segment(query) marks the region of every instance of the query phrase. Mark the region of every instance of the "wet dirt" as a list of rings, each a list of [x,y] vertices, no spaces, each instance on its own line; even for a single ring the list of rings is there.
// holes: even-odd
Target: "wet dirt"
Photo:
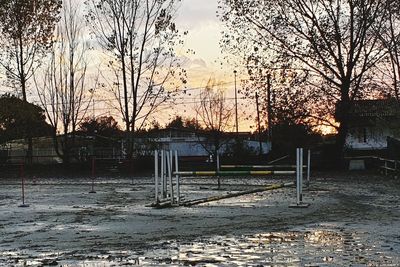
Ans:
[[[26,202],[29,208],[19,208],[21,201],[21,187],[18,181],[0,179],[0,266],[160,266],[351,266],[400,266],[400,181],[382,176],[365,173],[317,174],[309,187],[304,189],[304,202],[309,203],[310,207],[303,209],[293,209],[288,206],[296,201],[295,188],[286,188],[217,201],[187,208],[155,209],[145,206],[155,199],[151,178],[123,179],[95,178],[95,194],[90,194],[91,182],[90,178],[74,179],[39,179],[35,185],[28,179],[26,183]],[[250,189],[256,186],[291,180],[294,178],[248,178],[242,179],[223,178],[221,190],[216,190],[216,179],[185,180],[182,192],[187,200]]]

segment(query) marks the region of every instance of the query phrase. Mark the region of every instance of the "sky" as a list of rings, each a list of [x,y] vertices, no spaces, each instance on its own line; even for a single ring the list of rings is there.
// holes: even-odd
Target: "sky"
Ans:
[[[232,106],[234,102],[234,77],[233,73],[234,67],[228,65],[223,59],[219,43],[223,26],[219,19],[217,18],[218,0],[182,0],[179,4],[175,20],[177,28],[182,33],[188,30],[188,34],[184,36],[184,45],[177,53],[184,61],[183,66],[187,72],[187,76],[188,84],[185,86],[189,89],[196,88],[191,93],[185,96],[186,98],[183,102],[192,103],[199,100],[195,97],[200,93],[200,89],[205,87],[209,79],[213,78],[224,83],[227,98]],[[187,105],[175,106],[173,109],[169,108],[167,113],[163,111],[154,115],[154,119],[163,125],[178,115],[191,118],[195,116],[194,105]],[[111,110],[102,104],[101,100],[95,101],[95,116],[106,115],[111,115],[118,117],[120,113]],[[239,129],[244,131],[249,129],[249,124],[242,120],[239,115],[240,124]],[[95,69],[99,63],[98,60],[93,60],[91,65]],[[240,116],[241,112],[241,101],[239,96],[238,107]],[[195,51],[192,53],[184,53],[188,50]],[[95,57],[99,58],[99,53],[96,51]],[[240,82],[238,79],[238,91]],[[72,0],[78,2],[82,0]]]
[[[234,74],[233,76],[234,66],[228,65],[223,59],[223,55],[219,43],[223,26],[219,19],[217,18],[218,0],[182,0],[176,16],[176,26],[181,32],[188,31],[188,35],[184,39],[184,46],[183,53],[187,49],[193,50],[195,54],[183,54],[187,58],[185,66],[188,76],[188,88],[198,88],[205,87],[209,79],[213,78],[224,83],[227,97],[229,101],[234,102]],[[238,103],[240,125],[239,130],[247,131],[252,122],[247,122],[240,118],[242,113],[240,95]],[[187,114],[194,114],[190,111],[190,107],[183,107]],[[182,109],[178,109],[174,115],[182,115]],[[239,88],[240,82],[238,78],[237,83]],[[196,95],[195,89],[192,98]]]

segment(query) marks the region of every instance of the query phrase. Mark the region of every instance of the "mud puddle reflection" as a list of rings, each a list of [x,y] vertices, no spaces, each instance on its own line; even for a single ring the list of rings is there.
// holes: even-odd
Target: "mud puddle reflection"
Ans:
[[[146,249],[142,248],[136,250],[91,252],[89,255],[81,251],[66,252],[50,255],[44,258],[38,257],[34,259],[15,257],[12,262],[16,266],[63,266],[68,267],[77,266],[94,267],[100,266],[104,267],[113,266],[183,266],[315,266],[397,266],[400,261],[399,249],[400,244],[394,240],[369,240],[369,233],[355,231],[351,232],[342,228],[323,228],[306,229],[301,231],[288,231],[261,233],[250,235],[241,235],[215,236],[207,238],[198,238],[191,242],[174,240],[164,241],[149,245]]]
[[[390,244],[383,242],[370,244],[365,233],[351,233],[333,229],[329,230],[323,229],[316,230],[281,232],[274,232],[251,235],[233,236],[219,236],[208,239],[199,239],[191,243],[166,243],[145,258],[142,263],[151,265],[152,264],[210,266],[350,266],[397,266],[400,261],[400,255],[396,252],[400,247],[394,248],[394,243]]]

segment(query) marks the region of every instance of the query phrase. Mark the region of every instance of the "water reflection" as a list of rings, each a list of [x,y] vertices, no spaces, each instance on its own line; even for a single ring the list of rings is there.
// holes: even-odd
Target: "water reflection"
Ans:
[[[340,230],[316,229],[318,230],[306,231],[274,232],[251,235],[235,236],[219,236],[206,239],[200,239],[190,243],[178,242],[161,244],[155,251],[148,252],[142,264],[162,264],[206,266],[346,266],[350,265],[357,266],[395,266],[400,260],[400,256],[393,252],[393,248],[386,247],[375,243],[369,243],[368,236],[358,233],[351,233]]]
[[[22,259],[14,266],[42,266],[44,260],[63,266],[83,266],[87,267],[102,266],[158,266],[162,265],[169,266],[297,266],[394,266],[400,261],[398,242],[391,245],[382,240],[369,239],[369,233],[346,230],[337,228],[313,227],[311,229],[262,233],[250,235],[242,235],[216,236],[205,238],[199,238],[191,242],[174,240],[165,241],[149,245],[147,249],[105,251],[97,253],[93,252],[89,254],[82,251],[67,252],[56,255],[41,254],[47,259]],[[396,243],[397,247],[392,246]]]

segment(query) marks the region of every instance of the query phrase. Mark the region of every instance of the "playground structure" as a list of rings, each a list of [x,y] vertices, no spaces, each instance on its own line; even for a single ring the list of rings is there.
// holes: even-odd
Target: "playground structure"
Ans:
[[[255,189],[200,199],[190,200],[185,200],[183,195],[181,195],[181,179],[192,177],[204,177],[209,176],[214,177],[218,177],[218,189],[220,185],[219,176],[255,176],[278,175],[292,175],[296,174],[296,203],[289,207],[307,207],[308,205],[304,203],[302,194],[303,188],[303,170],[307,169],[307,179],[306,184],[308,187],[310,180],[310,150],[308,150],[307,161],[307,165],[303,165],[303,147],[296,149],[296,165],[219,165],[219,157],[217,157],[217,165],[215,171],[179,171],[179,160],[177,151],[154,150],[154,170],[155,202],[149,206],[158,208],[180,206],[190,206],[202,203],[249,194],[286,187],[294,186],[295,182],[282,183],[264,186]],[[286,170],[289,168],[295,168],[295,170]],[[278,170],[270,170],[273,168]]]

